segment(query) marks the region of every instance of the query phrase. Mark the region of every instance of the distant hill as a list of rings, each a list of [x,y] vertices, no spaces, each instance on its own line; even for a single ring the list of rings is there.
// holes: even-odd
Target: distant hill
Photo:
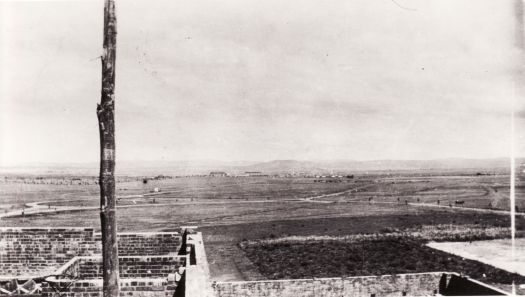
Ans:
[[[276,160],[272,161],[252,164],[251,165],[234,167],[235,171],[259,171],[267,173],[277,173],[304,172],[317,172],[325,170],[321,165],[315,162],[306,161],[288,160]]]
[[[353,168],[356,170],[420,170],[443,169],[486,169],[507,168],[510,166],[510,162],[508,158],[480,159],[454,158],[450,158],[448,159],[424,160],[387,160],[365,161],[353,161],[347,162],[343,161],[337,162],[326,162],[326,166],[333,169],[338,168]],[[525,159],[520,159],[515,163],[523,162]]]
[[[341,172],[364,171],[389,170],[448,170],[471,169],[488,170],[509,168],[510,164],[509,159],[505,158],[485,159],[472,159],[453,158],[449,159],[423,160],[386,160],[364,161],[341,160],[327,161],[308,161],[286,160],[276,160],[267,162],[259,163],[237,168],[235,169],[242,169],[246,171],[260,171],[269,173],[312,172],[310,173],[323,172]],[[525,159],[518,159],[516,163],[521,164],[525,163]]]
[[[211,160],[163,161],[117,161],[117,175],[184,175],[207,174],[212,171],[224,171],[231,174],[237,174],[249,171],[258,171],[268,174],[299,173],[327,173],[368,171],[409,170],[455,170],[468,169],[484,171],[497,170],[501,171],[510,166],[508,158],[481,159],[451,158],[449,159],[423,160],[384,160],[366,161],[344,160],[311,161],[291,160],[276,160],[265,162],[257,162],[243,161],[231,162]],[[58,174],[81,175],[98,175],[98,163],[80,163],[78,164],[36,164],[14,167],[0,167],[0,174],[12,173],[17,174]],[[516,164],[525,164],[525,158],[516,159]]]

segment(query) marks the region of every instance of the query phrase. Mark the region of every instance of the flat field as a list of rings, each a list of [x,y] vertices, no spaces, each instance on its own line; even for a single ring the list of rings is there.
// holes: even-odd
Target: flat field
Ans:
[[[264,277],[239,247],[240,241],[296,235],[341,235],[383,232],[396,228],[400,229],[439,224],[494,226],[509,226],[508,203],[509,176],[505,175],[483,175],[456,173],[409,174],[405,173],[384,172],[371,174],[356,174],[354,178],[255,177],[190,177],[151,179],[144,183],[142,177],[119,177],[117,185],[119,231],[167,231],[176,229],[181,225],[198,225],[203,233],[213,280],[259,279]],[[99,226],[98,203],[98,186],[94,177],[54,176],[0,176],[0,226],[95,226]],[[519,209],[525,209],[525,185],[520,181],[517,190],[517,205]],[[521,215],[517,218],[518,230],[525,231],[525,221]]]

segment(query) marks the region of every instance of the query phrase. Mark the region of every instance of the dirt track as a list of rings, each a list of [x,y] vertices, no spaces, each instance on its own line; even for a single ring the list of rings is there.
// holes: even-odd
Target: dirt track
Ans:
[[[195,205],[234,204],[272,203],[293,202],[322,203],[338,203],[335,201],[321,199],[340,197],[357,190],[359,188],[353,188],[341,192],[311,196],[303,198],[281,199],[251,200],[212,201],[208,200],[204,201],[182,202],[158,203],[143,203],[117,206],[117,208],[157,207],[179,205]],[[64,202],[63,200],[53,200],[55,201],[34,202],[26,204],[24,209],[0,213],[0,219],[11,217],[27,216],[45,214],[53,214],[67,212],[71,212],[93,210],[97,210],[99,206],[55,206],[51,207],[47,205],[50,204]],[[510,211],[491,209],[451,206],[426,203],[417,203],[411,202],[406,205],[417,207],[427,207],[445,209],[451,209],[483,213],[489,213],[505,215],[510,215]],[[123,196],[122,198],[130,199],[142,197],[146,196],[151,197],[166,194],[165,191],[160,193],[149,193]],[[379,201],[369,201],[369,203],[378,204],[384,204],[399,205],[399,202]],[[345,200],[345,203],[362,203],[366,202],[357,198]],[[524,212],[517,212],[516,216],[525,216]],[[71,199],[70,202],[81,201],[85,199]]]

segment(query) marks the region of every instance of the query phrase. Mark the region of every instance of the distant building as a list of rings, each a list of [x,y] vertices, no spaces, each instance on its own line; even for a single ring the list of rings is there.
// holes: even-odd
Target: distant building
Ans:
[[[246,177],[247,176],[254,177],[266,177],[269,175],[267,174],[263,174],[262,172],[254,171],[249,171],[245,172]]]
[[[211,172],[210,172],[209,176],[212,177],[225,177],[229,175],[225,172],[221,171],[213,171]]]

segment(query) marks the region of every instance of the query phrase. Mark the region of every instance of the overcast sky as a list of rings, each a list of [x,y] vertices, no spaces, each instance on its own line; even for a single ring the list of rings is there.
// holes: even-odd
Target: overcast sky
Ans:
[[[456,157],[488,158],[509,156],[510,116],[514,97],[518,114],[517,131],[523,136],[523,100],[514,85],[521,55],[516,42],[515,0],[339,0],[335,1],[311,0],[199,0],[135,1],[117,1],[118,22],[116,88],[117,156],[118,160],[183,160],[190,159],[247,160],[297,159],[306,160],[331,159],[426,159]],[[20,2],[0,2],[0,165],[42,162],[97,162],[99,141],[95,109],[100,97],[100,56],[102,49],[103,0],[98,1]],[[516,148],[521,152],[525,146],[520,139]]]

